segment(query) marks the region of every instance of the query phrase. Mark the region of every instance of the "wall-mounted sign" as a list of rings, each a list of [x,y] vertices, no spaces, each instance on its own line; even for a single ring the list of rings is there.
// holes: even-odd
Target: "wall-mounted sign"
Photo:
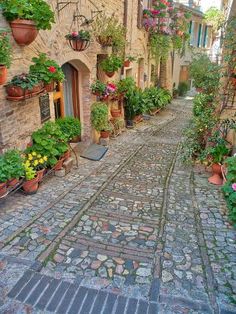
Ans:
[[[40,95],[39,100],[40,109],[41,121],[42,123],[50,119],[51,118],[50,109],[50,103],[49,94],[46,94],[41,96]]]

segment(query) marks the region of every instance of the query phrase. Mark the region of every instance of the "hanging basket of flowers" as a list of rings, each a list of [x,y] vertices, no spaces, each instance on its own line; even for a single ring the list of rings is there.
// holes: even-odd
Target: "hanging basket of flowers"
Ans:
[[[90,31],[81,30],[78,32],[73,32],[66,35],[65,37],[68,41],[71,48],[75,51],[83,51],[87,49],[90,45],[90,40],[91,36],[89,32]]]

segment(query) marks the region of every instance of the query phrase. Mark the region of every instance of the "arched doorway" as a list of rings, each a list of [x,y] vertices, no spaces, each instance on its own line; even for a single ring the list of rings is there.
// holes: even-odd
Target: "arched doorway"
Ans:
[[[56,89],[57,89],[54,95],[54,99],[55,111],[56,118],[67,116],[72,116],[80,119],[80,108],[79,85],[79,73],[77,69],[69,63],[65,63],[65,64],[61,66],[65,76],[65,80],[62,84],[58,84]]]

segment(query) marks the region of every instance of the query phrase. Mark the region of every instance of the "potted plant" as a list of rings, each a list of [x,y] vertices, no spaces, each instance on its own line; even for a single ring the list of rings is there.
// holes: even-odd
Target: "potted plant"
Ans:
[[[24,168],[23,163],[24,161],[22,155],[20,151],[15,149],[10,149],[12,150],[8,150],[4,155],[5,160],[8,167],[8,174],[9,178],[7,182],[7,185],[11,187],[13,187],[15,186],[19,183],[19,179],[23,177],[24,175]]]
[[[40,53],[38,57],[35,57],[31,59],[34,64],[30,66],[30,70],[29,73],[34,75],[39,79],[37,80],[42,81],[47,92],[53,92],[54,88],[54,82],[62,82],[65,78],[64,74],[61,68],[57,63],[57,62],[51,59],[49,59],[45,53]]]
[[[61,132],[63,133],[65,137],[67,142],[77,142],[80,140],[77,138],[81,136],[81,124],[80,119],[68,116],[66,117],[57,119],[56,122],[56,123],[60,128]]]
[[[39,179],[36,170],[31,166],[29,161],[27,161],[24,163],[25,175],[25,181],[22,186],[23,190],[28,194],[34,194],[37,192],[39,184]]]
[[[92,105],[91,114],[91,121],[92,125],[96,131],[100,132],[101,136],[101,137],[106,138],[104,137],[109,137],[109,133],[110,129],[108,118],[108,107],[105,103],[99,102],[97,102]]]
[[[7,79],[7,68],[9,68],[11,63],[11,47],[8,35],[6,30],[0,30],[0,85],[6,84],[5,83]]]
[[[127,78],[120,80],[117,84],[117,93],[121,95],[122,96],[124,96],[127,91],[132,90],[134,89],[136,84],[135,83],[134,79],[131,77],[127,77]]]
[[[95,81],[95,82],[91,84],[90,88],[93,94],[97,96],[100,96],[105,95],[106,88],[106,84],[98,80]]]
[[[89,46],[90,44],[90,40],[91,36],[89,31],[83,30],[78,31],[80,32],[73,32],[66,35],[65,37],[69,42],[70,45],[73,50],[78,51],[82,51],[86,50]]]
[[[139,99],[140,101],[139,96],[137,92],[137,88],[133,88],[135,89],[131,89],[125,94],[125,98],[124,107],[125,111],[126,125],[128,128],[132,128],[134,124],[134,119],[136,115],[136,110],[138,105]]]
[[[38,30],[43,29],[41,30],[51,29],[51,24],[54,23],[54,14],[49,5],[46,1],[42,0],[37,0],[33,1],[29,0],[2,0],[0,4],[0,8],[2,9],[2,13],[6,20],[10,22],[11,27],[13,36],[16,42],[21,46],[28,45],[34,41],[38,34]]]
[[[120,69],[122,65],[122,59],[118,56],[112,54],[112,55],[109,56],[100,63],[101,69],[105,72],[108,77],[112,77],[116,71],[118,71],[119,67]]]
[[[8,95],[7,98],[8,100],[17,101],[32,97],[38,94],[42,91],[43,85],[42,83],[35,74],[29,74],[23,73],[20,75],[14,76],[12,80],[6,85],[6,91]]]
[[[32,153],[26,154],[25,163],[34,169],[37,173],[38,180],[39,182],[42,181],[47,165],[48,157],[46,156],[42,156],[42,155],[37,153],[34,151],[30,152]]]
[[[128,56],[124,58],[126,59],[125,60],[123,64],[124,67],[130,67],[131,62],[132,62],[136,60],[136,58],[132,56]]]
[[[7,181],[9,178],[8,166],[6,162],[5,157],[4,155],[0,155],[0,198],[7,194]]]

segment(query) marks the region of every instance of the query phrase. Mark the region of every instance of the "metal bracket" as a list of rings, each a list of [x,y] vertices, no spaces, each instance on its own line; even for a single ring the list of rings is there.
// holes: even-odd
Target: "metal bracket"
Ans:
[[[74,4],[77,5],[80,1],[81,0],[71,1],[63,1],[57,0],[57,4],[56,8],[58,12],[58,14],[70,4]]]

